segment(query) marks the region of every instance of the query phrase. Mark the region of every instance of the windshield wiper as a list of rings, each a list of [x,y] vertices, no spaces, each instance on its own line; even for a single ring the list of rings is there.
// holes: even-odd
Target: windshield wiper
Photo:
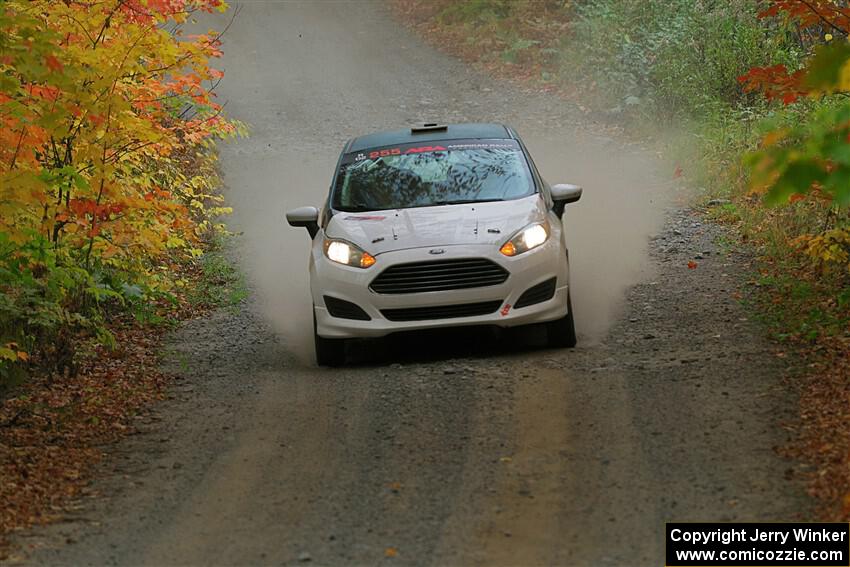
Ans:
[[[422,206],[440,206],[444,205],[467,204],[476,203],[504,201],[504,199],[498,198],[491,199],[473,199],[451,200],[436,201]]]

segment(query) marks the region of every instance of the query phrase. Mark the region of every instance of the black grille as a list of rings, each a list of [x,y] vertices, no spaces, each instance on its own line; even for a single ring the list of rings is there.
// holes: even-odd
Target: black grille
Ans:
[[[466,304],[422,307],[414,308],[387,309],[380,311],[389,321],[416,321],[477,316],[489,314],[497,311],[502,304],[502,300]]]
[[[549,300],[554,296],[556,285],[556,277],[534,286],[525,291],[516,302],[514,306],[515,309],[529,306]]]
[[[395,265],[386,269],[373,280],[370,287],[375,292],[385,294],[399,294],[474,288],[502,284],[510,275],[504,268],[487,259],[454,259],[452,260],[428,261]]]
[[[337,318],[360,320],[367,321],[372,319],[362,308],[355,304],[344,300],[328,296],[323,296],[324,301],[330,315]]]

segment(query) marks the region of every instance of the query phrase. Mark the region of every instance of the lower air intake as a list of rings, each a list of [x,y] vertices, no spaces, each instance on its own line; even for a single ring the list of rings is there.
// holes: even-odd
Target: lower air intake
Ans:
[[[502,300],[452,305],[394,309],[385,309],[380,311],[389,321],[403,322],[468,317],[486,315],[496,312],[502,304]]]
[[[323,296],[325,304],[330,315],[333,317],[345,319],[367,321],[372,319],[362,308],[355,304],[341,299],[328,296]]]
[[[556,287],[556,278],[551,278],[526,290],[515,303],[514,309],[522,308],[550,300],[554,295]]]

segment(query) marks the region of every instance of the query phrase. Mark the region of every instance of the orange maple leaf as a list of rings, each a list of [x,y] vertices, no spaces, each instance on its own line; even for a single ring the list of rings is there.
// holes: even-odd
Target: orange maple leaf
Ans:
[[[63,66],[61,62],[53,55],[46,55],[45,58],[45,63],[50,70],[56,72],[60,72],[63,70]]]

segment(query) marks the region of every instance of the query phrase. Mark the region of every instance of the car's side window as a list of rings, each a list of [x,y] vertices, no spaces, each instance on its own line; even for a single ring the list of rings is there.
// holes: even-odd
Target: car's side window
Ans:
[[[349,141],[344,148],[338,159],[336,169],[329,188],[328,195],[321,214],[320,225],[322,229],[326,229],[334,213],[333,209],[331,205],[334,192],[336,189],[340,168],[347,150],[351,142]]]
[[[330,195],[325,202],[322,209],[320,221],[320,226],[323,230],[326,229],[334,213],[330,201]]]

